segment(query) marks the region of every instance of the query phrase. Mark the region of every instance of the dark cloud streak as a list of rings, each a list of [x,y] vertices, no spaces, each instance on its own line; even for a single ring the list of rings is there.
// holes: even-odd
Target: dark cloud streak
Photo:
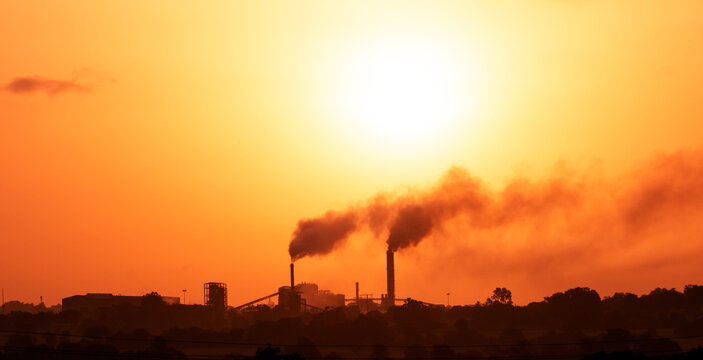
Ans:
[[[85,92],[90,91],[89,87],[79,84],[75,81],[59,80],[41,77],[16,77],[4,87],[8,91],[17,94],[24,94],[42,92],[52,95],[69,92]]]

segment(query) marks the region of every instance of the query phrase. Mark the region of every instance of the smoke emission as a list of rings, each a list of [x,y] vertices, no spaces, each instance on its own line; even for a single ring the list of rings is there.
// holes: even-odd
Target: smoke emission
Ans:
[[[577,172],[558,167],[548,176],[540,180],[516,178],[501,189],[493,189],[464,169],[457,167],[451,168],[433,187],[393,194],[384,193],[338,213],[331,212],[317,218],[301,220],[293,234],[289,248],[290,258],[297,259],[307,256],[324,255],[339,247],[353,233],[368,230],[377,237],[385,240],[390,250],[400,250],[416,246],[429,237],[441,238],[444,247],[465,247],[473,236],[484,238],[489,234],[494,238],[510,233],[512,247],[529,249],[530,256],[541,253],[545,256],[530,263],[543,265],[563,259],[573,261],[583,254],[597,255],[598,248],[621,247],[617,254],[624,256],[623,246],[670,234],[675,222],[680,229],[682,220],[694,225],[703,219],[703,151],[691,152],[682,151],[657,157],[636,169],[608,180],[588,171]],[[703,236],[702,230],[693,236]]]
[[[345,241],[351,234],[365,227],[370,229],[378,235],[387,234],[386,241],[390,250],[396,250],[414,246],[429,236],[433,231],[459,216],[468,216],[467,220],[476,228],[492,227],[511,222],[523,217],[535,216],[546,211],[561,209],[578,204],[578,188],[566,186],[562,181],[548,181],[542,184],[533,184],[522,181],[517,181],[509,185],[501,193],[493,193],[477,179],[469,174],[465,169],[456,167],[449,170],[442,178],[436,186],[426,191],[418,191],[396,195],[379,195],[366,202],[363,206],[352,207],[340,213],[329,212],[322,217],[300,220],[289,246],[289,253],[292,259],[296,260],[306,256],[323,255],[328,253]]]
[[[329,212],[319,218],[300,220],[293,235],[295,240],[290,243],[289,248],[289,252],[293,261],[306,256],[327,254],[344,241],[357,227],[356,214],[352,210],[342,213]]]
[[[390,227],[390,233],[387,241],[389,249],[394,251],[400,248],[415,245],[428,235],[432,229],[433,224],[432,213],[428,211],[419,205],[414,205],[402,208],[398,211],[398,215],[396,219]]]

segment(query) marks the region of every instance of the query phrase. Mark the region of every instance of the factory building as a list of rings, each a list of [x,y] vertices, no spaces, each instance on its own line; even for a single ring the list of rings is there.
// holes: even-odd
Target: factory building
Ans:
[[[290,263],[290,286],[283,286],[279,288],[278,295],[278,301],[279,307],[295,312],[298,312],[306,308],[321,310],[330,307],[340,307],[345,305],[345,296],[342,294],[334,294],[328,290],[319,290],[318,284],[310,283],[303,283],[295,284],[294,269],[294,264]]]
[[[346,303],[358,309],[362,312],[367,312],[377,310],[387,310],[400,301],[396,297],[394,251],[390,249],[386,252],[386,278],[387,292],[377,299],[371,294],[359,294],[359,282],[356,283],[356,297],[347,300],[343,294],[335,294],[328,290],[320,290],[317,284],[304,282],[296,285],[295,280],[294,264],[290,263],[290,286],[280,286],[277,292],[253,300],[233,308],[235,310],[247,309],[260,302],[278,296],[278,309],[295,313],[308,310],[319,311],[329,308],[344,307]],[[206,286],[206,294],[208,289],[208,284],[217,284],[209,282]],[[226,286],[222,291],[226,296]],[[206,295],[206,303],[209,303]]]
[[[62,299],[62,308],[64,311],[71,310],[75,310],[84,313],[90,313],[95,312],[101,308],[118,306],[122,305],[141,306],[143,301],[144,296],[134,296],[114,295],[110,293],[88,293],[85,295],[76,295]],[[174,297],[162,296],[161,298],[165,303],[173,305],[180,304],[180,297]]]
[[[301,309],[301,300],[299,292],[295,291],[294,263],[290,263],[290,286],[284,286],[280,287],[278,293],[279,307],[294,312],[299,312]]]
[[[314,283],[300,283],[295,286],[295,289],[303,300],[305,304],[324,309],[328,307],[332,308],[345,306],[345,295],[341,294],[335,294],[328,290],[319,290],[318,285]]]
[[[209,282],[204,284],[204,304],[207,306],[222,310],[226,309],[228,305],[227,292],[227,285],[224,283],[213,282]]]
[[[301,301],[300,294],[296,291],[291,291],[291,286],[283,286],[279,288],[278,295],[278,304],[280,308],[288,311],[295,312],[299,312],[301,309]]]

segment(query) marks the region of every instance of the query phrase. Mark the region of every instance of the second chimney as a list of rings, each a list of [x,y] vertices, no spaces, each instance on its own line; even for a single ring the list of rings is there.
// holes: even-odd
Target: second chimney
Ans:
[[[387,300],[388,306],[394,306],[395,302],[395,291],[394,268],[394,254],[392,250],[388,250],[387,253]]]
[[[359,282],[356,282],[356,302],[358,306],[359,303]]]
[[[292,291],[296,290],[294,288],[295,285],[294,282],[294,265],[292,262],[290,265],[290,278],[291,284],[290,286]]]

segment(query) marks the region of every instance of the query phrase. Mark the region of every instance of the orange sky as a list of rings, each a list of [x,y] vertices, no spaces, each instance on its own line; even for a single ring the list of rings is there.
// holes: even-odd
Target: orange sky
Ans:
[[[467,169],[491,189],[500,189],[517,176],[540,182],[553,175],[555,163],[589,176],[588,187],[628,192],[633,185],[622,178],[651,172],[652,157],[683,150],[695,164],[703,142],[703,47],[703,3],[696,1],[534,1],[530,2],[352,1],[252,2],[120,1],[9,1],[0,4],[0,282],[8,300],[59,302],[62,297],[88,292],[142,294],[152,290],[175,296],[188,289],[188,301],[202,302],[202,282],[227,282],[231,306],[272,292],[287,280],[288,243],[298,220],[360,202],[380,192],[432,186],[453,164]],[[619,261],[583,261],[584,253],[553,255],[584,262],[582,268],[556,264],[543,271],[545,257],[499,256],[535,248],[523,245],[532,238],[518,227],[500,230],[500,242],[464,242],[461,224],[396,256],[397,294],[442,303],[448,290],[456,304],[484,300],[495,286],[509,287],[520,304],[575,286],[590,286],[606,296],[616,291],[647,292],[655,287],[678,287],[703,280],[696,258],[703,254],[700,211],[703,203],[690,202],[677,222],[657,221],[642,246],[625,251],[606,237],[589,242],[610,244]],[[298,260],[298,278],[350,296],[357,280],[363,291],[377,295],[385,291],[384,245],[362,232],[331,256]],[[594,195],[579,214],[599,212]],[[481,260],[489,269],[466,265],[473,252]]]

